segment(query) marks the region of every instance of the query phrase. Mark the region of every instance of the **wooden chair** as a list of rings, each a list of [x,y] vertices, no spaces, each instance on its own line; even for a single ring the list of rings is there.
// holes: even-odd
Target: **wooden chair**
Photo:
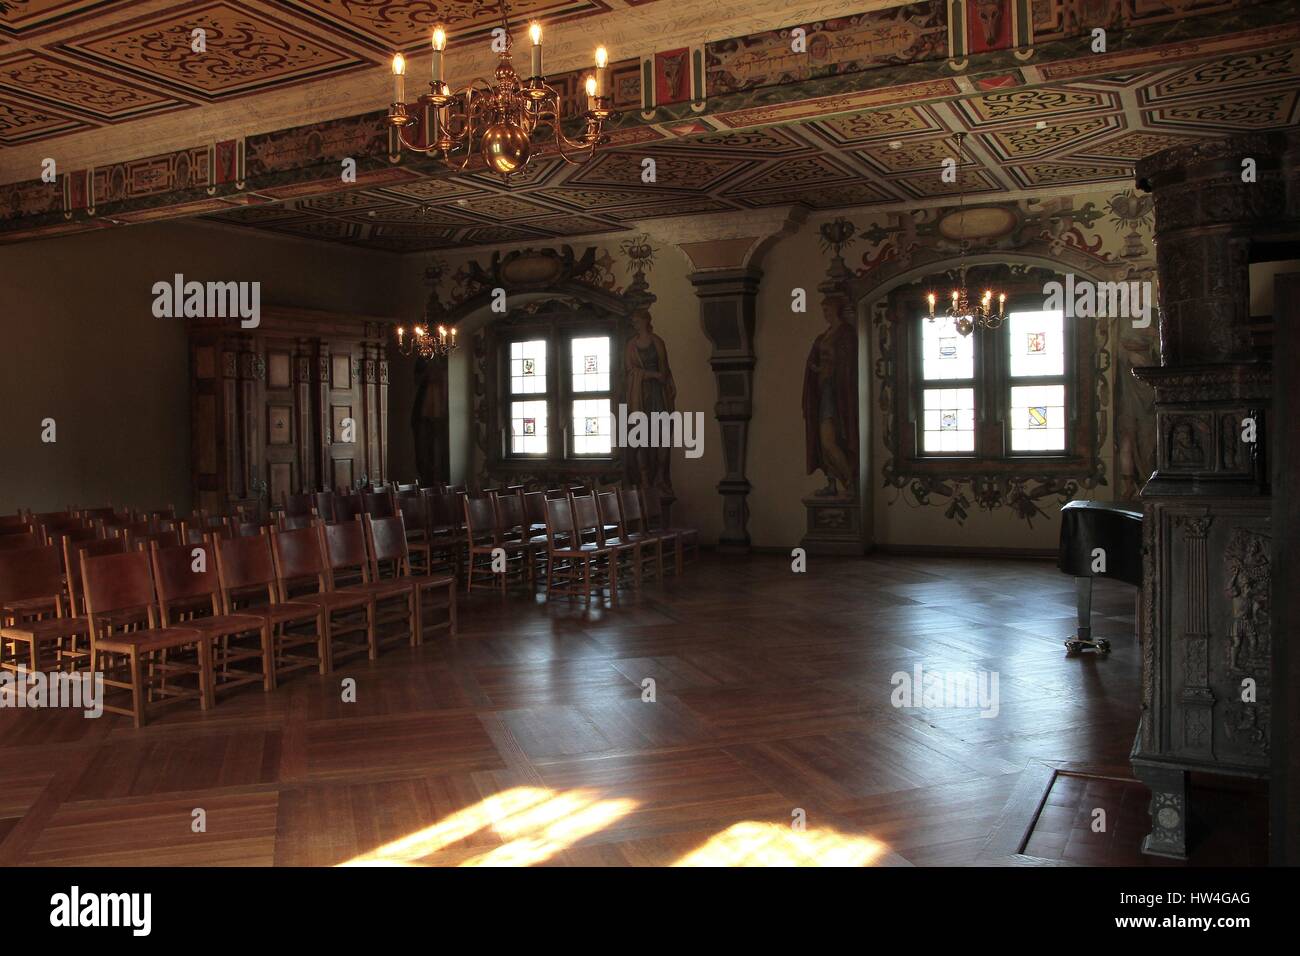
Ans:
[[[513,492],[494,493],[498,537],[510,547],[521,546],[527,573],[526,579],[531,591],[535,590],[539,574],[539,563],[544,567],[547,544],[544,528],[541,533],[534,533],[524,510],[522,492],[517,490]]]
[[[63,599],[62,562],[59,546],[47,545],[39,548],[0,553],[0,668],[16,672],[44,672],[48,653],[52,653],[58,669],[62,669],[65,650],[75,650],[75,642],[88,636],[88,620],[70,615]],[[26,646],[27,667],[20,666],[17,652],[20,645]]]
[[[602,520],[595,493],[588,495],[576,496],[571,499],[571,510],[577,543],[592,544],[611,551],[611,561],[616,567],[625,560],[633,572],[633,584],[636,591],[640,591],[642,578],[641,545],[639,541],[631,541],[609,532],[621,530],[619,525],[606,525]]]
[[[151,559],[162,627],[181,626],[198,630],[210,643],[211,665],[207,697],[214,706],[220,693],[251,683],[260,683],[265,691],[273,690],[275,669],[270,621],[259,615],[224,612],[221,588],[212,541],[200,546],[178,545],[161,547],[156,539],[151,542]],[[258,670],[251,671],[242,666],[245,661],[258,661]],[[251,640],[255,647],[246,646]]]
[[[154,607],[155,595],[148,553],[137,551],[91,558],[82,553],[81,571],[90,635],[90,671],[103,673],[104,686],[129,692],[130,708],[103,701],[104,711],[131,716],[137,729],[143,725],[151,708],[196,698],[204,710],[210,705],[211,669],[210,642],[193,628],[158,627]],[[123,617],[137,614],[143,609],[149,627],[144,629],[118,623]],[[177,687],[177,679],[193,677],[195,688]],[[191,652],[196,660],[186,659]]]
[[[629,530],[623,517],[620,494],[616,489],[596,494],[596,504],[600,519],[607,536],[626,542],[640,545],[635,554],[638,582],[646,570],[656,575],[657,580],[662,581],[664,573],[663,552],[663,539],[656,535]],[[613,528],[612,537],[607,531]]]
[[[338,637],[360,633],[365,635],[365,643],[359,646],[345,642],[343,653],[338,656],[339,661],[369,651],[374,645],[372,599],[369,593],[345,590],[329,591],[331,581],[320,525],[312,528],[287,531],[271,531],[271,540],[274,557],[279,601],[318,605],[323,611],[321,626],[323,641],[321,647],[325,673],[333,669],[335,658],[335,642]],[[357,611],[362,612],[363,621],[358,620]]]
[[[282,513],[286,516],[305,516],[310,517],[315,507],[315,496],[308,492],[292,494],[284,494]]]
[[[570,596],[580,596],[590,604],[593,582],[599,592],[602,582],[608,583],[612,603],[617,604],[618,563],[612,549],[601,547],[597,544],[583,544],[577,532],[569,498],[547,499],[547,553],[546,582],[548,596],[558,593]]]
[[[420,573],[425,574],[432,574],[433,553],[430,539],[429,500],[425,494],[417,492],[404,492],[397,495],[397,514],[402,520],[409,555],[418,556]]]
[[[410,581],[413,587],[415,600],[415,643],[422,643],[426,629],[438,630],[445,627],[453,638],[458,633],[457,600],[457,580],[451,575],[416,574],[412,568],[406,535],[400,518],[374,518],[368,515],[364,521],[372,564],[372,579],[383,582],[385,566],[392,567],[392,579]],[[426,627],[424,598],[428,592],[446,591],[447,621]]]
[[[412,647],[418,642],[419,630],[417,599],[414,586],[409,578],[377,580],[368,545],[363,519],[366,515],[350,521],[324,525],[321,529],[327,558],[329,590],[338,592],[368,594],[370,598],[370,659],[375,659],[380,647],[394,642],[394,636],[383,633],[383,626],[398,622],[404,626],[395,633],[398,638],[404,635]]]
[[[162,547],[174,547],[182,544],[182,536],[178,527],[165,530],[154,530],[146,532],[134,532],[128,529],[124,532],[124,539],[128,550],[149,550],[155,542]]]
[[[268,533],[277,523],[270,518],[250,521],[231,522],[229,526],[231,532],[230,537],[252,537]]]
[[[648,530],[656,531],[662,534],[676,536],[676,573],[682,574],[685,563],[699,558],[699,534],[697,529],[681,527],[665,527],[661,496],[655,489],[646,489],[642,495],[643,506]]]
[[[501,532],[494,498],[488,497],[471,498],[467,496],[464,500],[466,539],[468,551],[467,592],[472,590],[475,580],[485,575],[493,582],[490,586],[503,592],[507,589],[509,576],[517,575],[531,584],[532,578],[530,552],[526,544],[518,540],[507,540]],[[494,558],[499,548],[507,563],[503,572],[493,571]]]
[[[387,489],[380,491],[370,491],[362,494],[362,505],[364,514],[376,517],[392,517],[395,513],[393,498]]]
[[[280,599],[271,535],[257,537],[214,539],[210,543],[216,559],[222,613],[255,616],[261,619],[269,629],[272,687],[277,686],[281,677],[298,670],[310,668],[326,674],[328,657],[325,633],[327,611],[318,603],[285,602]],[[300,650],[306,647],[314,649],[312,656],[305,656]],[[289,630],[305,626],[308,631]]]
[[[280,530],[297,530],[311,527],[315,519],[311,513],[304,514],[279,512],[276,519],[276,527]]]
[[[643,508],[643,497],[639,489],[632,488],[623,490],[620,495],[621,513],[624,527],[629,533],[660,540],[662,550],[668,550],[673,556],[672,566],[675,573],[680,574],[683,566],[680,537],[676,531],[651,528]]]
[[[334,522],[340,522],[351,521],[365,512],[364,503],[361,494],[342,494],[336,496],[334,502]],[[331,520],[322,514],[322,519],[326,521]]]
[[[47,543],[43,533],[39,528],[35,528],[25,533],[17,533],[0,535],[0,551],[10,551],[27,550],[43,546]]]
[[[136,537],[154,532],[158,530],[152,520],[148,519],[131,521],[119,524],[102,518],[97,520],[102,537],[121,537],[129,541],[132,536]]]
[[[0,536],[16,533],[27,533],[33,530],[34,523],[24,512],[12,515],[0,515]]]
[[[430,492],[425,496],[429,513],[429,535],[431,563],[430,573],[446,568],[455,576],[459,578],[467,556],[467,538],[464,522],[464,494],[455,492]]]

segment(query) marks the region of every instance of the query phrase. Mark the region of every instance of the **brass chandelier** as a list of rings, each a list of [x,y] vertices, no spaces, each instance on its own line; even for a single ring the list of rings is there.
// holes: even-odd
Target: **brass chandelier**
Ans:
[[[977,328],[992,330],[999,328],[1005,321],[1006,293],[1000,291],[996,293],[997,301],[994,308],[994,290],[986,288],[978,300],[973,300],[968,289],[967,280],[966,254],[969,243],[964,230],[964,188],[960,180],[960,172],[963,165],[964,153],[963,149],[965,134],[959,131],[955,136],[957,143],[957,169],[959,188],[959,231],[961,235],[957,286],[950,291],[950,304],[943,314],[953,321],[956,331],[963,336],[968,336]],[[930,322],[937,318],[936,312],[937,296],[931,291],[927,296]]]
[[[434,329],[419,325],[414,325],[409,336],[401,325],[396,329],[398,351],[406,357],[415,356],[426,359],[447,356],[458,349],[455,327],[450,329],[440,324]]]
[[[406,59],[399,53],[393,57],[394,101],[388,110],[388,122],[397,129],[402,146],[423,154],[440,154],[450,168],[463,171],[477,152],[490,169],[505,178],[525,167],[533,153],[533,132],[547,131],[562,159],[576,166],[591,159],[597,146],[609,141],[603,125],[614,113],[608,88],[608,56],[604,47],[597,47],[595,71],[585,78],[586,109],[581,118],[585,129],[577,139],[568,138],[561,126],[561,95],[543,75],[541,25],[535,21],[530,25],[531,55],[529,79],[522,80],[512,64],[512,42],[506,2],[502,0],[501,7],[504,46],[491,83],[482,78],[452,92],[444,78],[444,52],[448,37],[442,25],[435,25],[432,36],[433,58],[430,92],[422,94],[417,102],[427,118],[423,145],[409,141],[402,130],[419,122],[408,111],[405,96]]]

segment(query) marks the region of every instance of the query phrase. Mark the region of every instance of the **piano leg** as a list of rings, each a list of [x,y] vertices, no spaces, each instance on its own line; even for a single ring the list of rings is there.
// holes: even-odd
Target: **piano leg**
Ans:
[[[1071,654],[1087,648],[1103,653],[1109,651],[1109,642],[1105,640],[1094,641],[1091,636],[1091,612],[1092,578],[1087,576],[1076,577],[1077,611],[1077,631],[1074,637],[1065,641],[1065,645]]]

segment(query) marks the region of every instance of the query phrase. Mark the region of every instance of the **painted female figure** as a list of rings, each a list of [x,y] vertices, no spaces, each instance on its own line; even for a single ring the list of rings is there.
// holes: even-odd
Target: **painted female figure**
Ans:
[[[652,331],[652,320],[648,311],[638,310],[630,316],[634,334],[626,344],[624,360],[626,403],[628,415],[639,410],[651,416],[656,412],[674,412],[676,391],[664,341]],[[629,462],[632,480],[645,488],[656,488],[664,495],[672,495],[670,472],[670,447],[643,447],[630,450]]]

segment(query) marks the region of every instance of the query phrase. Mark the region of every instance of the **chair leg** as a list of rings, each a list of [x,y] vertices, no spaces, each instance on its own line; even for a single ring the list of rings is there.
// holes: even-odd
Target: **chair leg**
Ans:
[[[453,637],[457,635],[458,631],[457,590],[454,577],[448,587],[449,634]]]
[[[409,606],[412,633],[411,634],[411,646],[416,646],[422,643],[423,632],[422,619],[422,593],[420,588],[412,585]]]
[[[140,729],[144,722],[144,689],[140,662],[137,649],[132,647],[129,653],[129,662],[132,693],[132,710],[135,729]]]
[[[378,639],[376,623],[377,613],[377,600],[371,600],[366,606],[366,628],[368,647],[368,657],[372,662],[378,658]]]
[[[212,658],[213,654],[213,639],[203,636],[198,642],[197,647],[199,666],[200,709],[206,711],[215,705],[215,677]]]
[[[274,690],[276,685],[276,676],[274,648],[274,626],[268,621],[262,625],[261,636],[263,655],[263,664],[264,676],[263,681],[264,691],[269,692]]]
[[[318,630],[320,638],[320,649],[319,653],[320,661],[320,674],[328,674],[333,670],[332,661],[332,615],[330,611],[323,609]]]

